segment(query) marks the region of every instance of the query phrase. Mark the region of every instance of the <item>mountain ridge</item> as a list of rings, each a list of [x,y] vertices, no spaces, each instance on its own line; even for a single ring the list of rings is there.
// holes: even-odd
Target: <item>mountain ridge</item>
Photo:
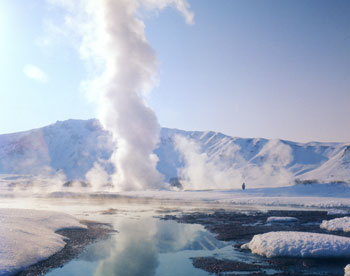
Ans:
[[[278,182],[282,176],[295,180],[299,183],[306,183],[311,181],[323,183],[338,182],[350,183],[350,147],[349,143],[333,142],[313,142],[303,143],[286,140],[276,139],[231,137],[220,132],[210,131],[186,131],[178,129],[161,128],[159,145],[154,152],[159,158],[157,169],[163,174],[166,181],[174,177],[186,178],[191,176],[190,170],[186,171],[187,167],[202,165],[204,172],[211,168],[210,174],[222,174],[227,177],[239,176],[235,181],[250,181],[258,186],[259,180],[265,179],[265,182]],[[94,119],[86,120],[71,120],[59,121],[45,127],[14,133],[0,135],[0,174],[28,174],[39,175],[44,173],[51,174],[63,172],[68,180],[84,180],[87,173],[98,163],[109,175],[115,171],[113,164],[108,161],[111,156],[114,147],[110,134],[104,130],[98,120]],[[186,140],[183,145],[187,148],[179,149],[178,135]]]

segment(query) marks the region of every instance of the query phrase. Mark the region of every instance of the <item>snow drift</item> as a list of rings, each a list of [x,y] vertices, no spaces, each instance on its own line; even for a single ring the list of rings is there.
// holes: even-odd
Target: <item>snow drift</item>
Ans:
[[[343,218],[338,218],[327,221],[328,220],[324,220],[320,226],[323,229],[325,229],[329,231],[337,231],[350,232],[350,217],[341,217]]]
[[[242,245],[242,249],[250,249],[253,253],[270,258],[271,257],[277,257],[281,256],[286,257],[323,258],[327,258],[350,257],[350,238],[343,237],[332,235],[314,233],[300,232],[282,232],[270,232],[265,234],[255,235],[249,243]]]
[[[347,265],[344,269],[344,274],[345,272],[344,276],[350,276],[350,265]]]

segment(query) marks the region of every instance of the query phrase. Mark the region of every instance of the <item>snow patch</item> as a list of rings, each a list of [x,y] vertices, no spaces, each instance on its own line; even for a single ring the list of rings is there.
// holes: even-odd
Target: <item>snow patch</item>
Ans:
[[[350,217],[345,217],[341,218],[338,218],[327,221],[328,220],[324,220],[320,226],[320,228],[325,229],[329,231],[337,231],[350,232]]]
[[[254,253],[259,255],[269,257],[267,258],[280,256],[287,257],[302,257],[306,258],[308,257],[315,258],[338,257],[350,257],[350,238],[342,237],[333,235],[303,232],[281,231],[279,232],[271,232],[254,236],[250,242],[242,245],[242,249],[250,249]]]
[[[0,275],[7,275],[15,273],[29,266],[47,258],[59,251],[65,246],[64,237],[54,232],[62,229],[73,228],[86,228],[86,226],[79,223],[77,219],[69,215],[63,213],[55,212],[20,209],[0,209]]]
[[[266,222],[269,223],[290,223],[297,222],[298,220],[297,218],[293,217],[269,217]]]
[[[344,269],[345,274],[343,275],[346,276],[350,276],[350,265],[347,265]]]
[[[327,215],[346,215],[350,214],[350,212],[348,210],[336,209],[332,209],[334,210],[329,210],[327,213]]]

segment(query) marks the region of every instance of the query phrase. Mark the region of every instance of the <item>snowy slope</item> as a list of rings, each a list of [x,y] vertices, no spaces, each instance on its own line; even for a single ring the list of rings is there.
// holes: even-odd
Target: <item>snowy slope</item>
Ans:
[[[334,182],[339,181],[350,182],[350,146],[346,146],[341,148],[339,152],[330,158],[320,166],[314,170],[311,171],[301,176],[301,179],[321,179],[326,182]]]
[[[65,173],[68,179],[73,179],[82,178],[90,169],[95,161],[100,159],[105,160],[109,159],[112,147],[109,135],[101,127],[98,121],[94,120],[82,121],[84,120],[67,120],[69,121],[58,122],[43,128],[12,134],[0,135],[0,173],[23,174],[33,174],[54,173],[61,170]]]
[[[174,136],[179,135],[183,136],[195,141],[201,147],[201,153],[205,153],[208,158],[209,162],[219,163],[221,168],[228,169],[234,168],[241,171],[246,179],[251,169],[261,168],[265,168],[269,165],[268,169],[272,170],[271,174],[276,173],[281,173],[281,169],[283,169],[299,182],[316,181],[321,183],[325,183],[341,181],[350,183],[350,146],[344,143],[321,143],[317,142],[303,143],[299,143],[282,140],[269,140],[261,138],[244,138],[232,137],[216,132],[200,132],[198,131],[188,132],[180,130],[163,128],[161,134],[161,142],[159,147],[156,152],[161,161],[158,166],[160,171],[167,175],[176,175],[177,168],[185,165],[183,159],[175,149]]]
[[[203,158],[201,164],[208,165],[222,172],[228,172],[227,176],[235,175],[238,171],[243,179],[259,180],[273,175],[272,181],[278,183],[278,176],[289,177],[302,181],[315,180],[322,183],[342,181],[350,183],[350,145],[342,143],[297,143],[289,141],[231,137],[218,132],[186,131],[174,129],[162,128],[159,146],[155,151],[159,158],[158,169],[164,175],[166,180],[179,175],[181,167],[189,166],[189,161],[180,153],[175,137],[179,136],[183,137],[197,145],[198,152],[194,152],[196,158]],[[112,153],[113,145],[109,133],[103,130],[98,120],[69,120],[53,124],[46,127],[18,133],[0,135],[0,174],[17,174],[52,175],[62,171],[69,180],[84,179],[87,172],[97,163],[111,174],[115,168],[108,161]]]

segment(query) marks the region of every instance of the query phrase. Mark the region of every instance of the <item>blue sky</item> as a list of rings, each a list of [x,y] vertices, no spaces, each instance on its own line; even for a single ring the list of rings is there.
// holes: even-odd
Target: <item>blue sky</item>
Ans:
[[[149,104],[153,107],[162,126],[193,130],[211,130],[220,131],[233,136],[279,138],[300,141],[350,141],[350,18],[350,0],[218,0],[188,0],[195,15],[195,24],[189,27],[175,10],[167,9],[159,14],[145,17],[147,39],[155,50],[160,61],[158,85],[148,97]],[[83,119],[95,117],[95,105],[87,101],[80,88],[80,83],[88,78],[86,69],[68,37],[48,37],[47,23],[61,14],[46,6],[43,0],[24,1],[18,0],[1,0],[0,5],[0,134],[30,129],[70,118]],[[43,75],[28,69],[32,65],[40,69]]]

